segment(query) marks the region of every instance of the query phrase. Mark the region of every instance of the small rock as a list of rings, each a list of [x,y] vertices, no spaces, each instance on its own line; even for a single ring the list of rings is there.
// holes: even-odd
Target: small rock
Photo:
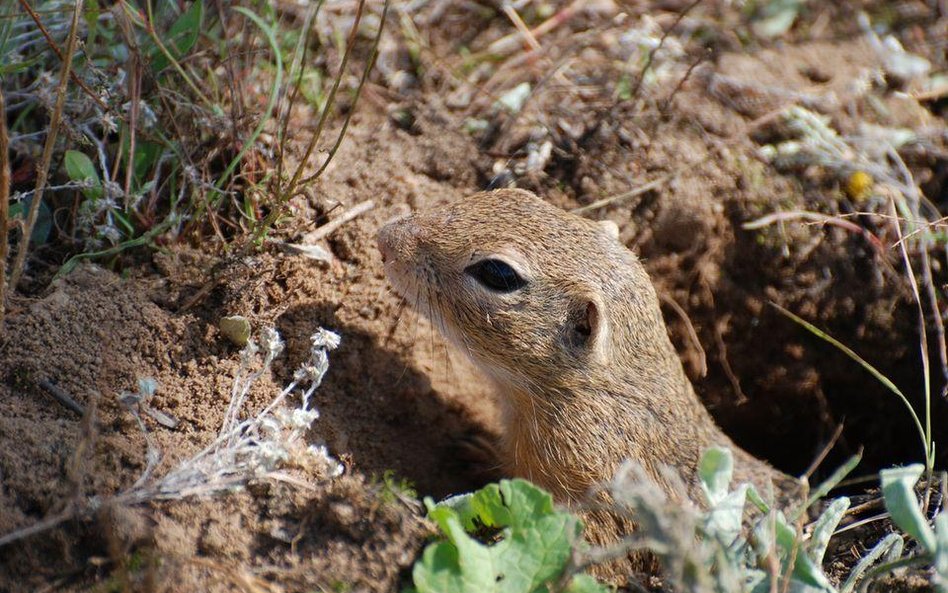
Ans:
[[[251,326],[249,321],[243,316],[235,315],[221,318],[218,326],[221,333],[226,339],[237,346],[242,347],[248,343],[251,332]]]

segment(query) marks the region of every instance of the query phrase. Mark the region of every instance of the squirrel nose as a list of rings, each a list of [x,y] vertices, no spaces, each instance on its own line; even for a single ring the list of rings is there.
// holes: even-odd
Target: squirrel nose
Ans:
[[[376,241],[384,263],[410,256],[414,251],[418,242],[419,228],[410,215],[389,222],[378,231]]]

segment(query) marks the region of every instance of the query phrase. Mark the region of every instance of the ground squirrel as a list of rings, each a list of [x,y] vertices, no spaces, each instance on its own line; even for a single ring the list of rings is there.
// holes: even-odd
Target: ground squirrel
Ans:
[[[715,444],[730,447],[735,457],[735,480],[753,482],[761,492],[784,488],[791,482],[787,476],[735,446],[717,426],[696,395],[669,338],[653,285],[638,258],[619,241],[616,225],[609,222],[597,223],[565,212],[524,190],[506,189],[476,194],[445,207],[412,215],[387,224],[377,236],[390,284],[462,351],[496,384],[502,406],[503,431],[502,454],[509,473],[532,480],[564,503],[578,502],[591,486],[608,481],[625,458],[635,460],[667,491],[673,488],[660,469],[665,465],[677,470],[690,492],[668,492],[674,496],[696,496],[695,470],[702,451]]]

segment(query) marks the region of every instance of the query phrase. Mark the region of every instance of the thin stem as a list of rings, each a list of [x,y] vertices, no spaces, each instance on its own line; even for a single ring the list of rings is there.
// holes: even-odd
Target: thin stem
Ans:
[[[334,81],[315,131],[311,137],[303,156],[283,194],[288,198],[292,196],[306,166],[321,135],[335,101],[335,96],[345,73],[348,62],[353,50],[365,3],[365,0],[359,0],[351,31],[347,43],[346,50],[339,68],[339,72]]]
[[[8,253],[8,236],[9,202],[11,173],[9,163],[9,137],[7,132],[5,102],[2,88],[0,88],[0,336],[3,333],[6,291],[6,262]]]
[[[36,24],[38,29],[46,39],[49,46],[56,55],[62,60],[64,59],[62,51],[56,43],[40,19],[38,14],[32,7],[27,0],[20,0],[20,4]],[[70,72],[70,76],[75,83],[103,110],[109,112],[113,112],[111,108],[101,100],[99,96],[82,81],[74,72]],[[47,13],[52,11],[41,11]]]
[[[146,1],[147,19],[144,23],[144,28],[158,49],[175,69],[187,85],[206,106],[213,111],[216,111],[215,106],[198,88],[191,78],[184,70],[178,61],[165,46],[162,42],[154,27],[154,21],[152,7],[152,1]],[[123,7],[134,16],[133,8],[130,7],[128,3],[123,1]]]
[[[324,162],[316,172],[304,179],[302,183],[306,184],[319,177],[329,164],[335,155],[344,138],[353,113],[357,104],[363,88],[372,69],[378,54],[378,46],[384,27],[390,2],[390,0],[385,1],[378,31],[374,40],[371,54],[369,59],[364,68],[363,73],[353,99],[352,106],[347,113],[341,129],[333,146],[330,150]]]
[[[29,246],[30,238],[38,216],[39,210],[48,176],[49,168],[59,129],[66,97],[70,71],[78,40],[78,30],[83,4],[83,0],[76,1],[67,41],[67,45],[59,80],[54,108],[50,121],[49,130],[37,170],[36,188],[14,262],[9,283],[10,290],[15,290],[21,277]]]

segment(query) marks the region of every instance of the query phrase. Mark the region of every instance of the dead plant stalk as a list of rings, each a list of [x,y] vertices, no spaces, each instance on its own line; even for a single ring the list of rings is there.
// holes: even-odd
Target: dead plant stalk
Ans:
[[[3,332],[5,311],[6,283],[6,263],[8,247],[8,229],[10,184],[11,176],[8,151],[9,143],[9,138],[7,130],[5,112],[5,101],[2,89],[0,89],[0,336]]]
[[[41,158],[37,168],[37,178],[33,197],[11,272],[9,286],[11,290],[15,290],[22,274],[31,237],[38,215],[48,177],[49,169],[63,112],[71,67],[78,40],[78,29],[83,6],[83,0],[76,0],[74,11],[67,40],[67,45],[58,84],[55,104]]]
[[[64,57],[62,51],[43,24],[39,17],[27,0],[20,0],[20,5],[30,16],[54,53],[62,60]],[[69,76],[102,110],[115,113],[81,78],[73,72],[70,72]]]

